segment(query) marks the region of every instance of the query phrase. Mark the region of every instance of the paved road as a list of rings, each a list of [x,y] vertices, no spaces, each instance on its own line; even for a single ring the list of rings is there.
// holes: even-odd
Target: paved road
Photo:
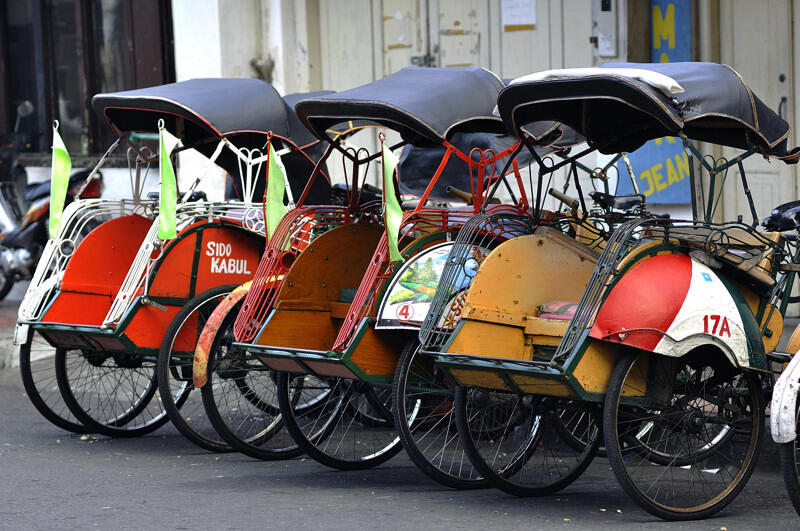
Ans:
[[[424,477],[403,454],[377,469],[357,472],[332,471],[306,458],[282,462],[258,462],[237,454],[210,454],[195,448],[169,426],[141,439],[114,439],[72,436],[50,425],[28,404],[15,370],[2,370],[0,378],[0,529],[87,528],[143,529],[251,528],[274,529],[531,529],[571,528],[576,529],[797,529],[800,524],[785,495],[773,452],[762,455],[762,463],[741,496],[717,517],[701,522],[663,523],[633,505],[617,485],[605,459],[597,459],[584,477],[557,496],[520,500],[492,490],[460,492],[438,486]]]
[[[543,529],[568,528],[584,530],[617,529],[797,530],[800,522],[786,498],[773,445],[768,439],[758,468],[742,495],[716,517],[702,522],[663,523],[636,507],[618,486],[605,459],[598,458],[584,476],[557,496],[521,500],[493,490],[459,492],[438,486],[421,474],[403,454],[375,469],[357,472],[333,471],[306,458],[282,462],[258,462],[238,454],[210,454],[193,446],[169,425],[144,438],[115,440],[71,435],[50,425],[29,405],[15,368],[0,370],[0,529],[81,529],[92,528],[135,529],[244,529]],[[0,302],[0,342],[9,342],[8,325],[14,321],[16,289],[9,301]]]

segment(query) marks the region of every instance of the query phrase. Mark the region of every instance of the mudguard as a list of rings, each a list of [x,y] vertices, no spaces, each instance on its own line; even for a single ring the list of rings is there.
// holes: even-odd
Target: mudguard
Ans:
[[[249,281],[236,288],[223,299],[217,306],[209,317],[202,331],[197,344],[193,360],[193,380],[195,387],[200,388],[204,386],[207,380],[207,365],[210,350],[217,332],[223,321],[233,307],[245,297],[251,288],[252,281]]]
[[[793,441],[797,437],[796,414],[796,403],[798,391],[800,387],[800,356],[794,355],[792,359],[777,381],[773,389],[770,412],[771,435],[775,442],[781,444]]]
[[[596,339],[613,342],[672,357],[680,357],[697,347],[710,344],[719,348],[735,366],[748,367],[762,364],[764,355],[763,346],[758,340],[761,335],[752,312],[737,289],[707,266],[683,254],[662,254],[643,260],[626,272],[613,287],[599,310],[589,336]],[[756,341],[748,341],[748,333],[754,337]]]

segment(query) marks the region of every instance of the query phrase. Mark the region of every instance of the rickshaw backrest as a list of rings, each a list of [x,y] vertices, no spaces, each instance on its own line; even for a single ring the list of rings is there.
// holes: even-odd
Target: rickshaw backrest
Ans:
[[[87,235],[76,248],[65,270],[60,288],[65,291],[87,292],[115,296],[128,271],[131,262],[139,249],[141,243],[152,224],[152,220],[138,215],[128,215],[105,222]]]
[[[536,316],[541,305],[554,300],[578,301],[599,257],[596,251],[554,229],[540,226],[533,234],[512,239],[500,245],[484,261],[469,291],[467,302],[472,307],[521,316]]]

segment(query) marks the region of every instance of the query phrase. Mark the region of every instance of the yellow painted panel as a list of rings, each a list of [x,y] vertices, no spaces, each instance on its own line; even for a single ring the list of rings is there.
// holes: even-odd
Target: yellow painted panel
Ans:
[[[568,397],[572,396],[570,389],[566,384],[546,378],[517,374],[511,374],[510,379],[523,391],[527,393],[547,396]]]
[[[539,305],[556,300],[578,301],[583,292],[595,265],[597,253],[586,246],[552,229],[539,230],[535,234],[512,239],[497,247],[484,261],[470,288],[466,302],[475,308],[491,309],[510,314],[535,316]]]
[[[469,319],[508,326],[517,326],[521,327],[524,325],[526,316],[521,313],[509,313],[490,308],[476,306],[467,304],[463,311],[463,319]]]
[[[644,353],[639,355],[634,365],[630,370],[624,386],[622,390],[622,396],[631,397],[645,396],[647,390],[649,357],[652,354]]]
[[[784,324],[783,317],[774,305],[768,304],[758,328],[762,330],[768,318],[767,328],[772,331],[772,337],[762,335],[761,339],[765,349],[765,353],[769,353],[775,350],[782,334]],[[738,282],[733,282],[734,285],[744,297],[748,306],[755,316],[757,314],[761,299],[752,289]],[[800,334],[795,345],[800,349]],[[787,347],[787,352],[797,352],[788,350],[791,343],[791,339]]]
[[[402,340],[403,336],[399,333],[389,330],[377,331],[370,327],[365,332],[349,360],[367,374],[374,375],[393,375],[395,371],[400,352],[404,344]]]
[[[525,322],[525,328],[524,330],[526,334],[559,337],[563,337],[569,326],[570,320],[563,320],[547,319],[531,316],[527,316]],[[534,341],[534,344],[541,344],[537,341]]]
[[[488,371],[454,369],[450,369],[450,373],[459,385],[477,387],[500,390],[509,390],[500,376],[494,372]]]
[[[793,355],[800,349],[800,325],[798,325],[793,332],[787,344],[786,348],[786,352]]]
[[[618,358],[618,348],[610,343],[597,341],[591,341],[588,346],[586,351],[578,362],[573,372],[573,375],[584,390],[588,392],[601,393],[605,393],[614,367]]]
[[[468,354],[492,358],[521,359],[531,359],[525,356],[524,336],[520,328],[499,325],[469,320],[464,320],[460,329],[447,351],[451,353]]]
[[[774,351],[780,339],[784,324],[783,317],[777,309],[773,311],[771,316],[768,316],[772,305],[769,305],[762,321],[769,319],[767,326],[768,329],[772,331],[772,337],[767,337],[766,335],[762,335],[765,353],[770,353]],[[763,329],[763,324],[761,326]]]

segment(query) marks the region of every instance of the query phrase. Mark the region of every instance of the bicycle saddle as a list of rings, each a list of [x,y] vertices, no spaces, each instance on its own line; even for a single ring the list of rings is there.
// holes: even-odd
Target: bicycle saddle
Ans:
[[[613,209],[627,211],[639,208],[643,205],[645,197],[640,194],[621,195],[617,196],[596,191],[594,191],[589,193],[590,197],[599,205],[606,209]]]
[[[800,201],[792,201],[778,206],[772,210],[771,215],[762,220],[761,225],[765,227],[767,231],[776,232],[782,232],[796,229],[800,224]]]

